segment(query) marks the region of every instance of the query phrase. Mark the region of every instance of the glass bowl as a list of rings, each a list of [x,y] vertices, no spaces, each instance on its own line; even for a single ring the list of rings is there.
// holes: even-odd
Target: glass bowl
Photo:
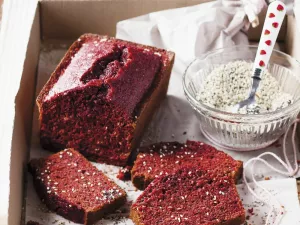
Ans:
[[[276,141],[281,135],[285,133],[288,128],[296,118],[300,110],[300,64],[297,60],[282,52],[274,50],[271,56],[269,64],[266,68],[279,83],[283,91],[293,96],[293,103],[285,108],[272,112],[263,113],[255,115],[243,114],[237,114],[226,112],[207,106],[196,99],[196,94],[201,91],[202,85],[207,77],[213,69],[217,67],[221,64],[225,64],[232,61],[243,60],[250,62],[254,61],[257,49],[257,46],[236,46],[234,47],[219,49],[212,51],[197,58],[189,65],[184,74],[183,79],[183,87],[187,99],[195,111],[198,118],[201,129],[206,138],[220,148],[228,150],[232,150],[245,151],[254,150],[266,147]]]

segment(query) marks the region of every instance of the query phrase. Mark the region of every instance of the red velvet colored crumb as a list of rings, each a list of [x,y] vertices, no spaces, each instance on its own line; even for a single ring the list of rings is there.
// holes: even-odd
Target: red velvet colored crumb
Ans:
[[[81,155],[76,151],[72,149],[67,149],[46,158],[36,159],[31,160],[29,164],[29,170],[33,176],[34,186],[39,196],[44,202],[49,209],[68,219],[77,223],[91,224],[104,216],[104,213],[108,213],[112,212],[126,202],[126,192],[108,178]]]
[[[131,179],[131,172],[132,166],[126,166],[126,167],[119,170],[119,174],[118,172],[117,178],[121,180],[126,181]]]
[[[133,147],[133,143],[137,138],[135,132],[140,114],[143,108],[144,99],[148,99],[162,78],[166,65],[170,65],[169,53],[165,50],[148,47],[129,42],[103,36],[91,35],[84,35],[74,43],[41,92],[38,98],[38,102],[40,114],[40,143],[46,149],[56,151],[66,148],[74,148],[90,159],[94,161],[117,165],[125,165]]]
[[[115,41],[100,40],[94,37],[90,37],[83,42],[80,42],[81,46],[50,91],[44,101],[52,100],[56,96],[76,88],[85,88],[89,86],[95,86],[94,80],[98,85],[107,87],[107,92],[105,96],[105,100],[114,104],[121,108],[127,114],[132,114],[136,106],[150,86],[155,76],[160,69],[161,57],[152,51],[146,51],[141,48],[115,40]]]
[[[205,171],[187,167],[179,170],[173,174],[158,178],[152,182],[138,198],[136,202],[132,205],[130,217],[132,218],[135,224],[151,225],[156,224],[166,225],[181,224],[189,224],[206,225],[210,224],[219,225],[224,224],[241,225],[245,220],[245,212],[235,186],[233,179],[229,176],[220,174],[216,174],[212,171]]]
[[[249,208],[247,211],[249,214],[254,215],[254,209],[253,208]]]
[[[242,173],[243,166],[241,161],[234,160],[232,157],[223,152],[218,150],[211,146],[201,142],[191,141],[187,141],[185,145],[177,142],[165,142],[159,143],[142,148],[141,149],[134,164],[131,175],[133,182],[137,188],[142,189],[146,188],[149,183],[159,176],[170,174],[183,167],[190,166],[205,170],[215,170],[221,173],[230,174],[236,181]]]

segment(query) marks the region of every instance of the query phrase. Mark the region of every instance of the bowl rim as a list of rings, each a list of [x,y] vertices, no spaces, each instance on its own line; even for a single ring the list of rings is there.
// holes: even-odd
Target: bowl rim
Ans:
[[[233,113],[224,111],[208,106],[194,98],[188,90],[186,80],[188,70],[193,63],[199,59],[203,60],[207,58],[208,56],[221,50],[231,49],[236,48],[243,48],[258,49],[258,46],[252,45],[233,45],[235,46],[219,48],[207,52],[192,60],[186,68],[182,77],[182,83],[185,95],[187,99],[193,107],[199,109],[198,105],[209,113],[214,113],[214,116],[225,120],[229,119],[236,122],[241,122],[241,120],[245,120],[242,122],[247,122],[251,123],[256,122],[266,121],[270,121],[279,118],[283,118],[289,115],[290,112],[294,111],[298,106],[298,114],[300,110],[300,96],[296,101],[284,108],[275,111],[269,112],[265,112],[258,114],[249,114]],[[275,52],[280,54],[288,58],[300,67],[300,62],[293,57],[279,50],[274,49],[272,53]],[[294,74],[296,76],[300,79],[300,75]]]

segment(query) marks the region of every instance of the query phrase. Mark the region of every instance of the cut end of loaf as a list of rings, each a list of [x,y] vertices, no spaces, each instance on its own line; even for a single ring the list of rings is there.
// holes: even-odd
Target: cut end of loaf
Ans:
[[[34,186],[40,198],[42,199],[49,209],[70,220],[77,223],[91,224],[103,217],[105,213],[112,212],[126,202],[126,192],[107,177],[80,154],[73,149],[67,149],[46,158],[36,159],[31,160],[29,164],[29,170],[33,176]]]
[[[93,161],[124,166],[132,150],[138,145],[140,137],[151,118],[155,110],[165,96],[174,60],[174,53],[165,50],[108,37],[94,34],[85,34],[80,37],[70,48],[42,90],[37,99],[40,115],[40,142],[45,149],[56,151],[65,148],[74,148]]]

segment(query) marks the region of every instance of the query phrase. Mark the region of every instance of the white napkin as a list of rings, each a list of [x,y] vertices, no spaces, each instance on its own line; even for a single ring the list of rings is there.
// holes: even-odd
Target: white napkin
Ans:
[[[300,212],[299,202],[297,194],[297,187],[294,179],[284,179],[279,182],[275,180],[265,181],[259,182],[272,193],[276,196],[276,199],[280,202],[286,213],[282,220],[280,224],[283,225],[300,225],[300,217],[299,210]],[[246,210],[246,214],[247,220],[249,225],[261,225],[265,223],[265,214],[268,210],[267,206],[263,203],[258,201],[252,196],[247,193],[247,189],[242,185],[238,185],[238,191],[241,197],[244,206]]]
[[[176,60],[186,65],[197,56],[213,49],[220,48],[225,46],[229,47],[235,44],[248,44],[247,36],[240,30],[245,24],[244,20],[245,14],[239,9],[235,7],[223,7],[221,2],[210,2],[194,6],[151,13],[147,15],[123,21],[117,24],[117,37],[124,39],[168,49],[176,52]]]

